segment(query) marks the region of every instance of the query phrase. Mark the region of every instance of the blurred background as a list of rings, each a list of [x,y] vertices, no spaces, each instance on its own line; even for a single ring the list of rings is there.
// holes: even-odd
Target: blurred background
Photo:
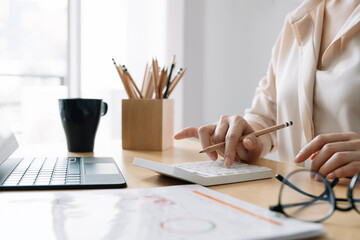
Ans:
[[[266,72],[270,58],[271,50],[282,27],[286,14],[300,4],[301,0],[103,0],[0,0],[0,105],[21,144],[64,141],[65,137],[60,120],[58,106],[58,99],[68,97],[101,98],[109,104],[108,114],[101,119],[96,141],[121,137],[121,99],[127,98],[123,87],[111,59],[127,66],[137,84],[141,86],[146,63],[150,63],[153,57],[157,58],[160,66],[170,67],[172,56],[176,55],[176,72],[181,67],[188,69],[172,96],[175,100],[175,132],[187,126],[200,126],[204,124],[217,121],[222,114],[243,114],[245,109],[249,107],[258,82]]]

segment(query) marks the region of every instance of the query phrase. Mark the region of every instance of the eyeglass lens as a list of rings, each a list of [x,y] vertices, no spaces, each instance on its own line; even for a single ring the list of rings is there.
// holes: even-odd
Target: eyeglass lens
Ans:
[[[360,213],[360,176],[359,174],[356,180],[356,182],[354,186],[352,195],[354,204],[354,206],[359,213]]]
[[[328,190],[323,178],[314,176],[318,173],[304,170],[306,171],[298,171],[294,172],[287,177],[287,184],[283,183],[280,195],[280,202],[283,208],[284,213],[289,216],[306,221],[319,221],[325,218],[332,213],[334,206],[330,198]],[[357,190],[358,195],[359,190]]]

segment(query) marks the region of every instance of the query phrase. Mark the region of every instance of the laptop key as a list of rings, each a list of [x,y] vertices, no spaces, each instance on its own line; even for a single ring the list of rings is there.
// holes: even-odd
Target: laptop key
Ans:
[[[17,185],[19,181],[10,181],[9,180],[5,181],[2,185],[6,186],[5,185],[7,186],[10,185]]]
[[[6,182],[1,185],[3,186],[17,186],[18,185],[16,181],[16,183],[10,182]]]
[[[34,181],[29,182],[25,181],[26,182],[21,182],[17,185],[24,186],[33,185]]]
[[[80,175],[80,159],[78,158],[70,158],[69,161],[68,171],[68,175]]]
[[[53,181],[49,184],[54,185],[61,185],[65,184],[65,180],[61,181],[59,181],[55,180],[57,181]]]
[[[34,185],[48,185],[50,181],[36,181]]]

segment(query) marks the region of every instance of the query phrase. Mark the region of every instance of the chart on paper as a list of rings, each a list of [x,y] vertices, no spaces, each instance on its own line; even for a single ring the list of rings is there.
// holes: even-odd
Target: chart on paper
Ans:
[[[322,234],[322,225],[302,222],[292,219],[278,217],[271,212],[267,210],[198,185],[182,185],[169,187],[141,189],[105,190],[70,192],[65,192],[16,193],[9,195],[0,195],[0,230],[3,237],[9,234],[16,240],[17,226],[25,226],[21,235],[28,230],[30,239],[38,239],[179,239],[251,239],[281,238],[293,236],[314,236]],[[32,233],[41,232],[40,236]],[[35,221],[36,225],[28,224]]]

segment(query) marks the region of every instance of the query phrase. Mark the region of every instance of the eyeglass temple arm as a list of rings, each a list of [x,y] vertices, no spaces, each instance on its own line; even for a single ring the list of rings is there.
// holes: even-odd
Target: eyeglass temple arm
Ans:
[[[291,183],[285,178],[282,175],[278,174],[274,177],[280,181],[293,189],[304,195],[315,199],[309,201],[300,203],[290,204],[281,205],[279,204],[275,206],[270,206],[270,210],[278,212],[283,212],[283,208],[299,206],[304,205],[306,206],[311,204],[317,201],[318,200],[323,200],[327,199],[322,197],[327,193],[326,189],[321,195],[317,196],[316,196],[307,193],[298,188]],[[332,188],[338,183],[339,179],[337,178],[335,178],[330,184],[331,188]]]
[[[285,184],[293,189],[298,192],[306,196],[314,198],[318,198],[323,195],[326,191],[319,196],[316,196],[305,192],[300,189],[294,185],[281,175],[279,174],[278,173],[275,177],[284,184]],[[332,188],[338,183],[339,179],[337,178],[335,178],[330,184],[331,188]]]
[[[333,189],[334,185],[335,187],[336,185],[339,181],[339,180],[340,179],[337,178],[333,179],[333,180],[330,184]],[[278,174],[275,176],[279,181],[283,182],[284,178],[285,179],[281,174]]]

